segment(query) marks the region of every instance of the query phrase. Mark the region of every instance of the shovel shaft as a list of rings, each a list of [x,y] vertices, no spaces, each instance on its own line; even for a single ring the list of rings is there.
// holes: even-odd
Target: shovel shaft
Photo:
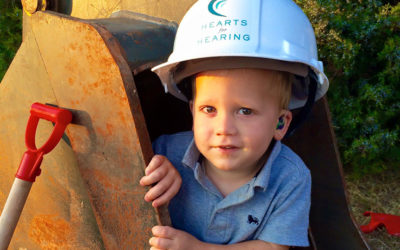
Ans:
[[[24,205],[33,183],[28,181],[21,180],[16,178],[12,186],[8,197],[0,217],[0,250],[6,250],[10,242],[14,231],[19,219],[21,213],[23,209]]]

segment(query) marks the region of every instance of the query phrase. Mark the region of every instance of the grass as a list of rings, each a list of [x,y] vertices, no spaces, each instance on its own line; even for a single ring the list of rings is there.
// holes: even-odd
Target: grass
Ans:
[[[364,211],[369,211],[377,213],[386,213],[400,216],[400,169],[396,170],[390,170],[380,174],[355,178],[348,174],[345,175],[350,204],[353,214],[358,225],[364,225],[370,223],[370,217],[363,216]],[[389,235],[384,227],[367,234],[363,234],[371,249],[384,250],[400,249],[400,237]]]

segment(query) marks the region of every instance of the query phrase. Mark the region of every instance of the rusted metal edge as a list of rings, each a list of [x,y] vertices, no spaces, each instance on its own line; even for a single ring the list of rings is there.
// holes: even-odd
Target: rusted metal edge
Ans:
[[[124,56],[125,53],[118,41],[110,32],[101,26],[91,21],[85,21],[83,20],[94,27],[103,39],[120,70],[131,111],[134,122],[137,129],[142,132],[137,134],[140,146],[143,152],[142,156],[147,166],[154,154],[153,152],[151,143],[146,124],[140,103],[133,100],[139,100],[138,92],[137,92],[133,77],[132,72]],[[170,215],[169,217],[168,207],[166,205],[155,208],[157,222],[161,225],[171,225]]]

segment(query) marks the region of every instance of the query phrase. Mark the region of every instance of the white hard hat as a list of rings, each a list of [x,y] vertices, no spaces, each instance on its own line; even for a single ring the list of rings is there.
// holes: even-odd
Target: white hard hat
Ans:
[[[260,68],[284,71],[305,77],[311,68],[315,73],[319,81],[315,101],[325,94],[329,85],[328,80],[323,71],[323,63],[317,59],[317,47],[313,29],[307,17],[297,5],[290,0],[199,0],[191,7],[183,18],[176,33],[173,52],[166,62],[151,69],[157,73],[168,92],[181,99],[186,100],[185,96],[180,92],[176,85],[184,78],[206,70],[232,68]],[[292,94],[289,106],[292,109],[303,106],[307,100],[301,95]]]

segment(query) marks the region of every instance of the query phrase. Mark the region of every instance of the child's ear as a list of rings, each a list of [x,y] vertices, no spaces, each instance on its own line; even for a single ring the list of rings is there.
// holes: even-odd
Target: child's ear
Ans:
[[[277,126],[274,133],[274,139],[277,140],[282,140],[284,137],[287,131],[292,120],[292,115],[291,111],[287,110],[282,110],[280,115],[277,121]]]

